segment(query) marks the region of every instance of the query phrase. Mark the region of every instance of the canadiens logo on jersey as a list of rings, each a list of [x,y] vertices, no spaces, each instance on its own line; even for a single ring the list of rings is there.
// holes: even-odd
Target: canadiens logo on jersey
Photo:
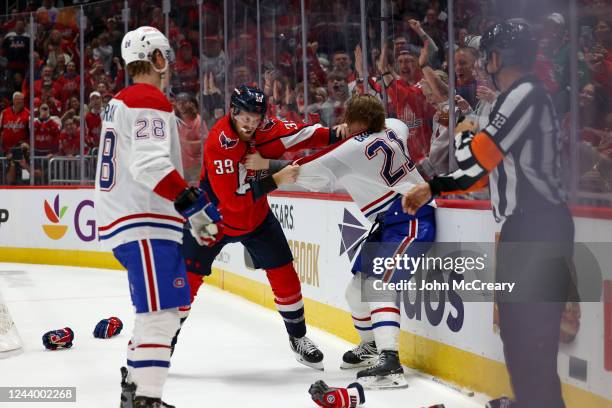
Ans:
[[[237,146],[239,140],[237,139],[232,139],[229,137],[222,131],[219,136],[219,138],[221,145],[224,149],[231,149]]]

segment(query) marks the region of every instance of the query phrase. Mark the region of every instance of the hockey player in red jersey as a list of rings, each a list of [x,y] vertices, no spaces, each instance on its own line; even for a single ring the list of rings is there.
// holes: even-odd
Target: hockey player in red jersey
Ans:
[[[188,276],[193,298],[202,282],[202,277],[210,274],[213,261],[226,243],[240,242],[244,245],[254,261],[255,267],[265,269],[275,297],[275,304],[284,321],[292,349],[298,361],[313,368],[322,369],[323,354],[307,336],[300,281],[293,265],[293,257],[279,222],[270,210],[266,196],[281,184],[294,182],[297,176],[297,167],[290,165],[275,173],[275,169],[263,171],[248,171],[245,164],[249,153],[260,152],[262,156],[277,159],[285,152],[328,145],[339,139],[335,130],[316,125],[300,125],[275,119],[265,119],[266,99],[262,91],[243,85],[236,89],[232,95],[230,113],[218,121],[211,129],[205,145],[201,182],[201,187],[216,205],[223,216],[224,234],[213,246],[198,247],[187,233],[184,238],[183,252],[187,263]]]

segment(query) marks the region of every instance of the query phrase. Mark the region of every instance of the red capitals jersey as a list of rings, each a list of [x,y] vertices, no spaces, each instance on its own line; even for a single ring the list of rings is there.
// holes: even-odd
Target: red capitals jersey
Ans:
[[[29,110],[24,108],[18,113],[14,113],[12,106],[2,111],[0,115],[0,138],[2,142],[2,148],[5,153],[9,152],[10,149],[19,143],[28,140],[27,138],[29,133]]]
[[[60,126],[54,119],[48,119],[43,121],[38,118],[34,120],[35,147],[35,151],[41,154],[57,153],[59,149]]]
[[[329,128],[325,128],[320,125],[301,125],[291,122],[284,122],[277,119],[270,119],[255,132],[254,140],[249,143],[242,141],[232,127],[229,115],[225,115],[211,128],[204,149],[204,162],[201,176],[202,186],[217,206],[222,215],[226,234],[232,236],[238,236],[251,232],[260,225],[270,211],[266,196],[255,197],[250,184],[269,176],[267,170],[252,172],[247,170],[243,163],[247,154],[255,148],[264,157],[276,159],[286,152],[326,146],[334,141]]]
[[[54,96],[59,99],[62,103],[64,106],[66,102],[71,96],[79,97],[80,87],[80,75],[75,75],[71,77],[65,74],[56,80],[56,84],[53,90],[60,93]]]
[[[435,109],[426,100],[419,86],[416,85],[412,86],[400,79],[392,82],[387,90],[389,105],[389,114],[405,123],[409,127],[408,148],[410,156],[417,163],[426,157],[429,153],[432,131],[430,123],[435,113]]]
[[[76,128],[75,132],[71,134],[63,130],[61,132],[59,137],[61,154],[66,155],[78,155],[80,152],[80,132],[79,128]]]
[[[85,116],[85,122],[86,126],[85,139],[88,149],[98,147],[99,144],[102,121],[100,113],[95,113],[90,110]]]

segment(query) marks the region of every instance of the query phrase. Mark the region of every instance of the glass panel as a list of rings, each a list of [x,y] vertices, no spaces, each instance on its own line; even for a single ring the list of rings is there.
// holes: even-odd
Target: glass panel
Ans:
[[[202,165],[202,148],[204,139],[208,132],[207,124],[201,120],[200,112],[200,69],[198,56],[200,48],[199,10],[195,0],[184,0],[174,4],[170,15],[172,24],[177,30],[170,33],[170,42],[175,46],[176,60],[172,70],[171,93],[178,122],[178,127],[181,144],[182,158],[185,179],[193,185],[197,185],[199,181],[200,169]]]
[[[202,66],[203,78],[201,79],[202,93],[201,97],[203,108],[204,119],[208,128],[212,126],[216,120],[224,114],[225,102],[225,97],[226,63],[225,58],[223,28],[224,27],[223,12],[223,1],[203,2],[200,22],[202,25],[202,54],[200,59]]]
[[[574,25],[570,38],[575,44],[578,58],[572,58],[577,64],[575,75],[565,72],[565,77],[576,84],[576,92],[565,92],[567,98],[558,102],[567,112],[568,98],[571,109],[576,111],[574,115],[566,112],[563,118],[562,127],[569,140],[575,142],[575,148],[569,152],[575,162],[572,167],[573,173],[571,179],[577,187],[576,196],[572,197],[576,203],[598,206],[612,207],[612,130],[612,112],[609,101],[612,96],[612,66],[610,59],[612,48],[612,8],[609,2],[593,1],[585,6],[579,5],[569,20],[570,26]],[[571,57],[566,46],[558,53],[567,60]],[[573,127],[576,135],[571,138]]]
[[[448,172],[452,161],[449,149],[449,98],[453,97],[449,89],[449,77],[447,53],[447,23],[445,7],[441,2],[397,2],[382,0],[379,9],[371,11],[379,16],[384,12],[384,17],[377,26],[377,32],[386,32],[377,66],[377,73],[382,79],[381,84],[385,86],[387,109],[388,116],[400,119],[409,127],[408,149],[411,159],[418,164],[421,173],[425,179]],[[424,69],[420,69],[424,65],[428,66]]]
[[[0,58],[0,112],[2,112],[2,125],[0,137],[2,141],[0,148],[0,184],[23,185],[30,184],[33,176],[38,183],[42,177],[42,170],[39,162],[34,173],[31,167],[30,112],[28,92],[30,69],[30,14],[14,14],[9,16],[0,16],[0,38],[2,38],[2,51]]]

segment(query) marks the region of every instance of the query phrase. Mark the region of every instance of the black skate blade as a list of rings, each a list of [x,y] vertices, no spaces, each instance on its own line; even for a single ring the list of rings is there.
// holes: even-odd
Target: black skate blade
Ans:
[[[319,371],[324,371],[324,368],[323,361],[315,363],[309,362],[302,358],[302,356],[296,353],[294,353],[296,360],[297,361],[302,364],[310,368],[312,368]]]
[[[343,361],[341,364],[340,369],[344,370],[348,370],[362,368],[366,368],[370,367],[374,365],[378,362],[378,358],[374,358],[367,360],[359,362],[361,363],[354,364],[348,363]]]

